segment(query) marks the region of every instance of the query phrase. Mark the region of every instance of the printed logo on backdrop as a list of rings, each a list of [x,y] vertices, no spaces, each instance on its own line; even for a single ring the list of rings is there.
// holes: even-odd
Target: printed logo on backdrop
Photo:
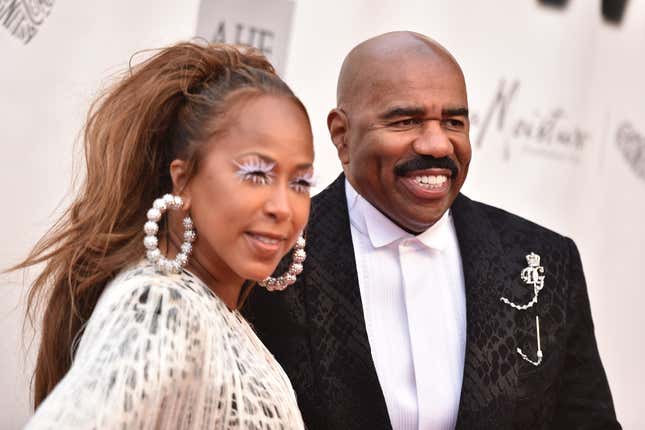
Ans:
[[[618,126],[615,136],[615,143],[619,151],[623,156],[625,160],[639,178],[645,181],[645,134],[635,128],[631,122],[625,121]]]
[[[483,112],[474,111],[471,115],[471,124],[473,129],[472,140],[476,148],[481,148],[485,145],[496,145],[501,142],[502,159],[507,161],[518,152],[527,153],[531,155],[575,163],[581,162],[590,139],[590,133],[575,121],[564,108],[558,106],[527,108],[526,103],[519,102],[521,84],[519,80],[507,81],[502,79]]]
[[[294,3],[290,0],[202,0],[200,7],[196,35],[212,42],[237,44],[253,46],[261,51],[275,67],[277,72],[282,75],[286,66],[287,52],[291,30],[291,26]]]
[[[20,40],[25,44],[28,44],[38,32],[39,28],[50,13],[55,0],[0,0],[0,22],[5,29],[9,31],[12,35]]]

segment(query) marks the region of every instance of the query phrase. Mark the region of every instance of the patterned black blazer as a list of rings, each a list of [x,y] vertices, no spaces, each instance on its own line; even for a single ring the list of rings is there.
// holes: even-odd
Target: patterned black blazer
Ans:
[[[451,207],[463,264],[467,312],[467,344],[457,429],[621,429],[615,417],[610,391],[597,349],[581,262],[575,244],[569,239],[499,209],[476,202],[460,194]],[[371,355],[362,308],[343,180],[342,176],[314,198],[308,227],[305,268],[297,283],[280,293],[255,288],[244,311],[261,338],[285,369],[293,384],[304,419],[309,429],[390,429],[391,425]],[[527,264],[525,256],[532,251],[540,255],[546,278],[537,305],[526,311],[517,311],[499,300],[503,295],[523,304],[531,300],[532,292],[520,279],[520,272]],[[535,314],[540,316],[541,342],[544,358],[537,368],[520,357],[515,350],[520,347],[534,358],[536,349]]]

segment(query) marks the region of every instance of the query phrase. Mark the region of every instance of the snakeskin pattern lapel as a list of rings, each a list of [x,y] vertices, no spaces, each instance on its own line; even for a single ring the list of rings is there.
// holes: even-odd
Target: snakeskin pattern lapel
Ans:
[[[517,378],[516,338],[517,332],[515,312],[500,302],[500,297],[512,286],[512,276],[520,271],[508,268],[508,260],[497,233],[483,212],[468,198],[460,194],[453,204],[452,213],[458,238],[465,282],[467,317],[467,342],[460,404],[457,428],[504,428],[511,426]],[[489,427],[485,423],[495,424]]]

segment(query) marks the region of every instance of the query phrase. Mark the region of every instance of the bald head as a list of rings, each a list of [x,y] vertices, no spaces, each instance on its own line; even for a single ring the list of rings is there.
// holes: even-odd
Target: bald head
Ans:
[[[421,34],[407,31],[397,31],[383,34],[367,40],[361,43],[351,50],[345,59],[341,68],[337,88],[337,107],[346,108],[354,104],[358,100],[363,99],[366,92],[370,90],[376,80],[381,79],[389,79],[396,74],[400,66],[404,63],[421,59],[426,61],[430,60],[449,67],[463,79],[463,75],[460,67],[454,58],[445,48],[435,41]]]
[[[436,42],[420,34],[409,32],[395,32],[381,35],[361,43],[348,54],[341,69],[337,93],[337,107],[331,110],[327,118],[327,125],[347,180],[356,191],[389,219],[406,231],[417,234],[424,231],[442,217],[451,206],[465,180],[471,156],[467,93],[462,70],[448,51]]]

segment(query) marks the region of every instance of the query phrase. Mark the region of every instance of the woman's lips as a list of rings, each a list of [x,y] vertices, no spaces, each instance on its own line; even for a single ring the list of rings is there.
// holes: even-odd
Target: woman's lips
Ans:
[[[254,232],[250,231],[245,233],[245,236],[248,240],[253,250],[261,256],[266,257],[272,257],[282,249],[282,245],[285,239],[283,236],[267,233]]]

